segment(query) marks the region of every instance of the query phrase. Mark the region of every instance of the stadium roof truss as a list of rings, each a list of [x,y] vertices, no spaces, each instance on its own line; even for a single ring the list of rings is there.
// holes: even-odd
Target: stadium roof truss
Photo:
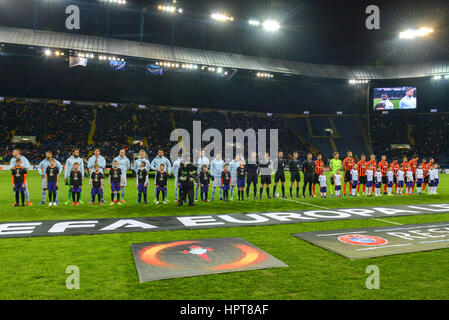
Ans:
[[[192,64],[266,72],[335,79],[362,79],[373,80],[428,77],[449,73],[449,61],[425,63],[410,65],[382,66],[378,67],[323,65],[235,54],[231,53],[211,51],[140,42],[72,33],[62,33],[28,29],[6,27],[0,26],[0,42],[12,44],[79,51],[83,51],[134,58],[169,61]]]

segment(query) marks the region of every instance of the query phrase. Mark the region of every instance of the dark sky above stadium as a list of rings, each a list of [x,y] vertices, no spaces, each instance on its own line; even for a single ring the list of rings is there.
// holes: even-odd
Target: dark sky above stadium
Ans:
[[[443,0],[288,0],[178,0],[178,5],[184,9],[184,14],[176,16],[175,27],[175,45],[196,48],[203,48],[202,36],[205,25],[204,49],[316,63],[351,65],[383,65],[425,62],[449,59],[449,0]],[[32,6],[32,0],[1,0],[0,25],[22,26],[32,20],[30,13]],[[135,14],[113,10],[111,15],[110,28],[111,36],[127,39],[138,40],[139,34],[139,17]],[[165,44],[170,44],[172,18],[166,15],[157,14],[145,18],[144,41]],[[40,28],[59,31],[53,24],[63,25],[64,15],[58,22],[58,1],[38,0],[45,3],[40,9]],[[103,35],[105,28],[105,7],[101,6],[96,12],[96,19],[92,13],[83,21],[81,33]],[[273,18],[279,21],[282,27],[279,32],[269,34],[260,29],[248,28],[248,22],[250,18],[262,20],[266,18]],[[433,27],[434,32],[430,37],[405,41],[398,38],[399,32],[409,28],[418,28],[422,26]],[[366,17],[365,8],[372,3],[380,7],[380,30],[367,30],[365,26]],[[148,11],[157,12],[157,5],[165,2],[156,0],[128,0],[128,8],[146,6]],[[236,19],[232,24],[222,24],[211,21],[210,13],[224,10]],[[91,0],[86,2],[100,2],[100,0]],[[71,2],[60,0],[66,4]]]

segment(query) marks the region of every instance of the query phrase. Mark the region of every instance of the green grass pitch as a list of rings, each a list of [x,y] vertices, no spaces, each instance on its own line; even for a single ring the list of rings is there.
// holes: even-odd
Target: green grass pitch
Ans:
[[[292,237],[291,233],[334,229],[385,226],[392,222],[407,224],[449,221],[449,213],[417,216],[362,220],[304,223],[288,225],[117,234],[11,239],[0,239],[0,299],[449,299],[447,268],[449,264],[449,249],[381,257],[367,260],[351,261],[338,255]],[[96,218],[204,214],[313,209],[309,204],[332,208],[432,203],[440,203],[449,201],[449,175],[440,175],[439,195],[431,195],[374,198],[360,197],[355,198],[297,199],[304,204],[279,199],[224,202],[218,201],[207,204],[198,203],[197,207],[177,207],[173,200],[173,180],[169,181],[170,204],[157,206],[152,203],[145,206],[136,204],[136,189],[134,179],[129,179],[126,196],[127,204],[120,207],[107,205],[99,206],[88,205],[89,191],[85,180],[83,195],[84,205],[76,207],[62,205],[57,207],[39,206],[41,198],[41,180],[35,171],[30,173],[29,185],[33,207],[12,208],[13,198],[10,172],[0,172],[0,221],[18,221],[68,219],[91,219]],[[173,279],[143,283],[139,283],[130,248],[131,243],[205,238],[240,237],[250,242],[288,264],[289,268],[283,268]],[[380,270],[380,290],[368,290],[365,286],[366,277],[365,270],[368,265],[377,265]],[[65,271],[68,265],[77,265],[80,270],[80,290],[66,290],[65,282],[68,275]],[[59,201],[63,202],[67,195],[67,186],[61,186]],[[105,199],[109,201],[109,186],[105,191]],[[154,195],[151,191],[149,199],[153,200]]]

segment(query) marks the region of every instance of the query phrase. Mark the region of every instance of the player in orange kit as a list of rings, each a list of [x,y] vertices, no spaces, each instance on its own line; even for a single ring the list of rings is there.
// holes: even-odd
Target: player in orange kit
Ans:
[[[387,176],[387,172],[389,165],[387,161],[386,160],[386,155],[382,155],[382,159],[379,163],[378,165],[381,169],[382,177],[382,183],[384,187],[384,194],[387,194],[387,183],[388,185]]]
[[[355,162],[355,160],[351,151],[347,151],[347,157],[344,159],[343,164],[343,168],[345,172],[345,177],[343,187],[343,195],[346,196],[346,184],[349,183],[349,191],[351,195],[352,189],[352,185],[351,170],[353,169]]]
[[[361,159],[357,164],[357,168],[359,176],[359,183],[357,186],[357,193],[359,193],[360,189],[360,185],[362,185],[363,195],[367,194],[366,193],[367,173],[368,167],[365,154],[363,154],[361,155]]]

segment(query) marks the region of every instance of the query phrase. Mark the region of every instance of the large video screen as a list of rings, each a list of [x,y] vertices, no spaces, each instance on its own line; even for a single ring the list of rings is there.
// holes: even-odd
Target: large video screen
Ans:
[[[417,109],[417,92],[416,87],[394,87],[390,88],[375,88],[373,96],[374,102],[374,110],[392,110],[413,109]]]

